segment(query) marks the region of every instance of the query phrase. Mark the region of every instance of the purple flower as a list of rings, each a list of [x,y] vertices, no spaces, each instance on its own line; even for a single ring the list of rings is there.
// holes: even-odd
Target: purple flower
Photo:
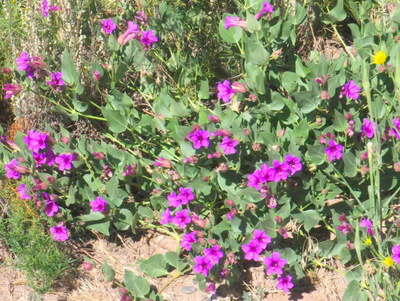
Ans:
[[[202,256],[197,256],[194,259],[194,263],[195,261],[196,265],[194,265],[193,270],[195,273],[200,273],[204,275],[206,277],[208,277],[209,271],[213,266],[213,264],[207,256],[201,257]]]
[[[261,18],[265,13],[270,13],[271,15],[274,11],[274,7],[268,2],[264,2],[262,8],[259,13],[256,14],[255,17],[257,20]]]
[[[57,225],[57,226],[50,228],[50,233],[52,234],[53,240],[60,241],[64,241],[68,240],[68,231],[66,227],[62,225]]]
[[[372,235],[370,236],[375,236],[375,233],[373,229],[372,228],[373,224],[372,220],[368,219],[362,219],[360,223],[360,227],[364,227],[367,228],[367,234]]]
[[[266,257],[263,259],[264,263],[267,267],[267,273],[268,275],[272,275],[276,273],[277,275],[281,275],[283,274],[283,270],[282,267],[286,265],[287,261],[284,259],[280,258],[280,253],[278,252],[273,252],[271,257]]]
[[[234,148],[238,145],[239,141],[235,139],[231,139],[228,137],[223,137],[223,139],[220,145],[220,148],[224,151],[225,155],[234,154],[236,153],[236,148]]]
[[[298,171],[302,170],[302,164],[300,160],[300,158],[291,156],[292,155],[287,155],[285,158],[285,162],[288,167],[287,173],[288,171],[289,175],[293,175]]]
[[[28,53],[24,51],[21,54],[16,60],[18,70],[22,71],[26,71],[30,66],[30,57]]]
[[[277,288],[282,290],[286,293],[288,293],[290,289],[294,287],[294,284],[290,281],[292,280],[292,276],[288,275],[284,277],[278,277],[278,281]]]
[[[101,71],[95,70],[91,73],[93,73],[93,76],[96,81],[97,81],[101,80],[102,76],[100,72]]]
[[[253,240],[248,244],[243,244],[241,247],[244,253],[245,253],[244,257],[246,260],[250,260],[259,261],[259,256],[260,254],[264,249],[259,243],[257,240]]]
[[[240,27],[246,30],[247,29],[246,22],[246,21],[241,19],[241,18],[234,16],[227,16],[225,19],[225,29],[228,29],[233,26],[233,27],[238,26],[236,27]]]
[[[392,248],[392,257],[391,257],[393,260],[394,261],[398,264],[400,264],[400,245],[394,245]]]
[[[344,96],[348,97],[346,98],[357,100],[359,97],[360,87],[356,85],[354,81],[352,80],[351,80],[343,86],[340,93],[339,97],[341,98]]]
[[[151,48],[153,43],[158,42],[159,40],[154,34],[153,30],[149,30],[147,31],[142,31],[141,34],[142,37],[140,41],[144,46],[146,49]]]
[[[102,30],[103,30],[105,34],[110,35],[117,27],[118,26],[114,23],[113,19],[109,18],[111,19],[104,20],[100,23],[102,23]]]
[[[73,167],[72,162],[74,159],[74,154],[68,153],[64,153],[59,155],[55,158],[55,163],[57,163],[60,171],[69,170]]]
[[[266,249],[268,244],[272,242],[272,238],[267,235],[264,231],[257,229],[256,228],[253,232],[253,238],[252,240],[257,242],[262,249]]]
[[[135,18],[138,22],[139,24],[143,25],[147,24],[148,19],[147,15],[143,12],[141,11],[137,11],[136,14]]]
[[[183,249],[187,251],[190,251],[192,248],[191,244],[197,242],[196,235],[195,231],[190,233],[187,233],[183,234],[182,239],[180,244]]]
[[[64,81],[62,79],[62,74],[61,72],[57,72],[55,73],[49,72],[50,76],[51,76],[51,80],[46,82],[49,85],[56,87],[57,90],[61,90],[61,87],[65,85]]]
[[[187,205],[190,201],[195,199],[195,196],[192,190],[192,188],[188,187],[189,188],[180,187],[179,190],[179,196],[183,205]]]
[[[168,201],[169,201],[169,205],[170,207],[174,207],[176,208],[182,205],[182,200],[179,194],[178,196],[173,190],[167,197]]]
[[[209,139],[210,133],[206,130],[197,129],[196,131],[189,133],[189,139],[193,142],[193,146],[195,149],[199,149],[202,147],[209,147],[210,143]]]
[[[191,218],[189,215],[189,211],[188,209],[184,209],[184,210],[176,212],[174,217],[172,219],[172,223],[176,225],[182,229],[185,229],[187,224],[191,222]]]
[[[280,182],[281,180],[285,180],[288,178],[288,174],[287,172],[289,168],[289,166],[288,165],[284,163],[280,163],[278,160],[274,160],[273,163],[273,167],[270,167],[269,170],[269,178],[268,180],[276,182]]]
[[[33,198],[28,194],[26,187],[26,185],[25,183],[21,183],[18,187],[17,190],[18,196],[19,194],[20,199],[25,200],[29,200]]]
[[[59,211],[59,206],[53,201],[47,201],[46,204],[44,211],[46,215],[50,217],[55,216],[53,215]]]
[[[3,90],[6,91],[4,98],[7,99],[14,95],[18,94],[22,89],[22,86],[19,84],[4,84]]]
[[[161,217],[160,224],[164,225],[165,224],[172,222],[173,218],[173,216],[172,216],[169,208],[167,208],[161,215]]]
[[[36,162],[36,167],[37,167],[43,164],[47,164],[49,166],[53,166],[55,162],[56,156],[52,148],[49,148],[43,152],[35,153],[37,152],[32,152],[33,157]]]
[[[19,165],[18,166],[18,161],[15,159],[13,159],[9,162],[11,163],[5,164],[5,166],[4,167],[6,171],[6,177],[10,179],[19,179],[21,175],[20,176],[20,172],[17,169]]]
[[[361,126],[361,130],[366,137],[370,139],[374,137],[374,133],[376,128],[376,124],[375,124],[368,119],[366,118],[364,118],[363,121],[363,125]]]
[[[215,264],[218,264],[220,260],[220,259],[224,257],[224,253],[221,249],[219,245],[214,245],[213,247],[208,249],[204,249],[204,253],[206,257],[208,257],[211,262]]]
[[[396,135],[396,136],[400,141],[400,119],[396,118],[392,120],[393,124],[395,125],[395,129],[392,129],[391,132],[392,134]]]
[[[139,39],[139,31],[140,33],[139,27],[138,25],[131,21],[128,21],[128,27],[126,31],[121,35],[119,36],[117,40],[120,45],[122,46],[129,42],[130,40],[135,39]]]
[[[94,200],[90,201],[90,206],[92,207],[92,211],[95,212],[104,212],[106,210],[107,202],[106,200],[99,196]]]
[[[33,152],[38,153],[41,149],[45,149],[47,146],[48,136],[44,133],[39,132],[37,131],[29,130],[27,136],[23,139],[26,144],[27,144],[28,150],[32,150]]]
[[[136,164],[131,164],[133,165],[129,165],[125,166],[125,171],[121,174],[124,176],[131,176],[135,174],[136,168]]]
[[[352,225],[347,222],[343,221],[345,222],[342,222],[340,226],[336,226],[338,227],[336,228],[344,234],[347,234],[351,232],[352,232],[353,228]]]
[[[49,9],[48,2],[47,0],[43,0],[42,3],[41,9],[42,13],[42,15],[43,17],[47,17],[48,15]]]
[[[343,149],[344,147],[342,145],[338,144],[333,140],[331,140],[329,141],[329,145],[326,149],[325,147],[325,153],[328,157],[329,162],[330,161],[334,161],[336,159],[340,159],[342,156]]]
[[[223,81],[225,82],[219,82],[217,87],[218,91],[217,97],[225,103],[227,103],[229,102],[231,97],[235,92],[232,88],[229,81],[227,80]]]

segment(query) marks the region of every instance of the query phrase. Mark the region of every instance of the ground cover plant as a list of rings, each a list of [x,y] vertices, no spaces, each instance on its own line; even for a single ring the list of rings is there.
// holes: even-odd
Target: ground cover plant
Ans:
[[[310,266],[328,266],[325,259],[336,258],[346,265],[349,284],[343,300],[397,300],[399,296],[400,243],[398,239],[399,150],[400,126],[399,101],[400,81],[399,36],[400,9],[390,5],[387,18],[371,20],[371,11],[382,7],[370,1],[350,2],[351,19],[342,0],[320,12],[320,22],[334,31],[344,50],[337,58],[327,58],[314,50],[306,57],[297,56],[298,30],[308,22],[307,3],[295,3],[291,6],[255,0],[219,4],[150,2],[138,7],[123,3],[107,3],[102,7],[93,2],[81,5],[77,11],[58,2],[37,1],[34,18],[53,34],[62,28],[64,16],[87,17],[79,29],[86,34],[80,46],[95,45],[97,51],[86,51],[80,59],[71,55],[76,45],[46,41],[52,48],[36,52],[31,49],[20,49],[15,61],[9,68],[14,71],[14,82],[5,84],[5,97],[12,102],[23,96],[35,102],[47,103],[57,118],[64,117],[64,126],[36,128],[16,135],[14,141],[2,137],[0,149],[6,177],[14,180],[20,199],[36,206],[38,215],[51,219],[48,230],[54,240],[63,243],[83,227],[112,237],[121,231],[134,233],[139,229],[155,229],[176,239],[181,246],[176,252],[155,255],[139,263],[140,269],[150,277],[165,277],[177,269],[180,274],[194,272],[200,288],[216,294],[220,284],[237,287],[242,285],[240,275],[254,265],[265,265],[265,276],[275,280],[277,289],[290,293]],[[121,299],[163,299],[162,295],[144,279],[126,270]],[[68,129],[81,121],[90,122],[100,131],[96,137],[75,134]],[[103,269],[109,282],[114,278],[114,269],[105,262]],[[307,254],[303,254],[303,245],[313,243],[314,249]],[[349,31],[339,32],[340,24]]]

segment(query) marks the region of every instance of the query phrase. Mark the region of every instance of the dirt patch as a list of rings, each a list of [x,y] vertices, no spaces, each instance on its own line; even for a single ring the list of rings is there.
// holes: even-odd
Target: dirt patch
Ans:
[[[174,279],[174,273],[157,279],[152,279],[144,275],[138,267],[138,260],[146,259],[155,254],[162,254],[175,251],[178,243],[171,237],[155,232],[148,232],[136,238],[125,238],[118,235],[118,241],[112,242],[100,237],[89,241],[84,247],[76,248],[77,257],[81,257],[85,254],[97,263],[91,271],[85,270],[80,266],[76,273],[68,274],[54,286],[52,292],[43,296],[42,301],[112,301],[120,299],[119,286],[106,281],[101,270],[101,263],[107,260],[108,264],[116,270],[116,282],[122,283],[124,275],[124,270],[129,270],[140,276],[145,276],[150,284],[159,290],[163,289],[164,299],[168,301],[220,301],[237,300],[230,296],[225,297],[216,297],[199,290],[193,274],[185,275]],[[265,277],[265,269],[261,266],[250,268],[251,276],[251,281],[243,284],[248,290],[253,300],[265,300],[282,301],[286,300],[335,301],[340,300],[348,284],[345,278],[337,273],[319,268],[313,276],[314,282],[307,281],[299,282],[290,294],[286,294],[276,289],[276,281]],[[13,257],[0,244],[0,301],[19,301],[34,300],[35,292],[29,287],[25,275],[18,270],[12,267]],[[261,292],[267,293],[264,298]]]

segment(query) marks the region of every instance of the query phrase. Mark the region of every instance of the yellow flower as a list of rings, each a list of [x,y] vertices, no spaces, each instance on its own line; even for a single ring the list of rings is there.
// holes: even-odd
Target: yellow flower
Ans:
[[[365,239],[364,243],[367,247],[368,246],[372,245],[372,242],[371,237],[370,239],[369,237]]]
[[[381,51],[379,51],[374,55],[372,57],[373,59],[373,63],[377,65],[381,65],[384,64],[388,56],[387,55],[387,54]]]
[[[387,267],[391,267],[394,263],[393,259],[390,257],[386,257],[383,262]]]

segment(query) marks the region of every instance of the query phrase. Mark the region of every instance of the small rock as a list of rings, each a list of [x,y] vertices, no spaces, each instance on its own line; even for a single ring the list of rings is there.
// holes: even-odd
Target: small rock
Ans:
[[[182,286],[182,290],[181,288],[182,293],[187,294],[191,294],[195,292],[196,290],[196,288],[192,286],[184,286],[183,288]]]

